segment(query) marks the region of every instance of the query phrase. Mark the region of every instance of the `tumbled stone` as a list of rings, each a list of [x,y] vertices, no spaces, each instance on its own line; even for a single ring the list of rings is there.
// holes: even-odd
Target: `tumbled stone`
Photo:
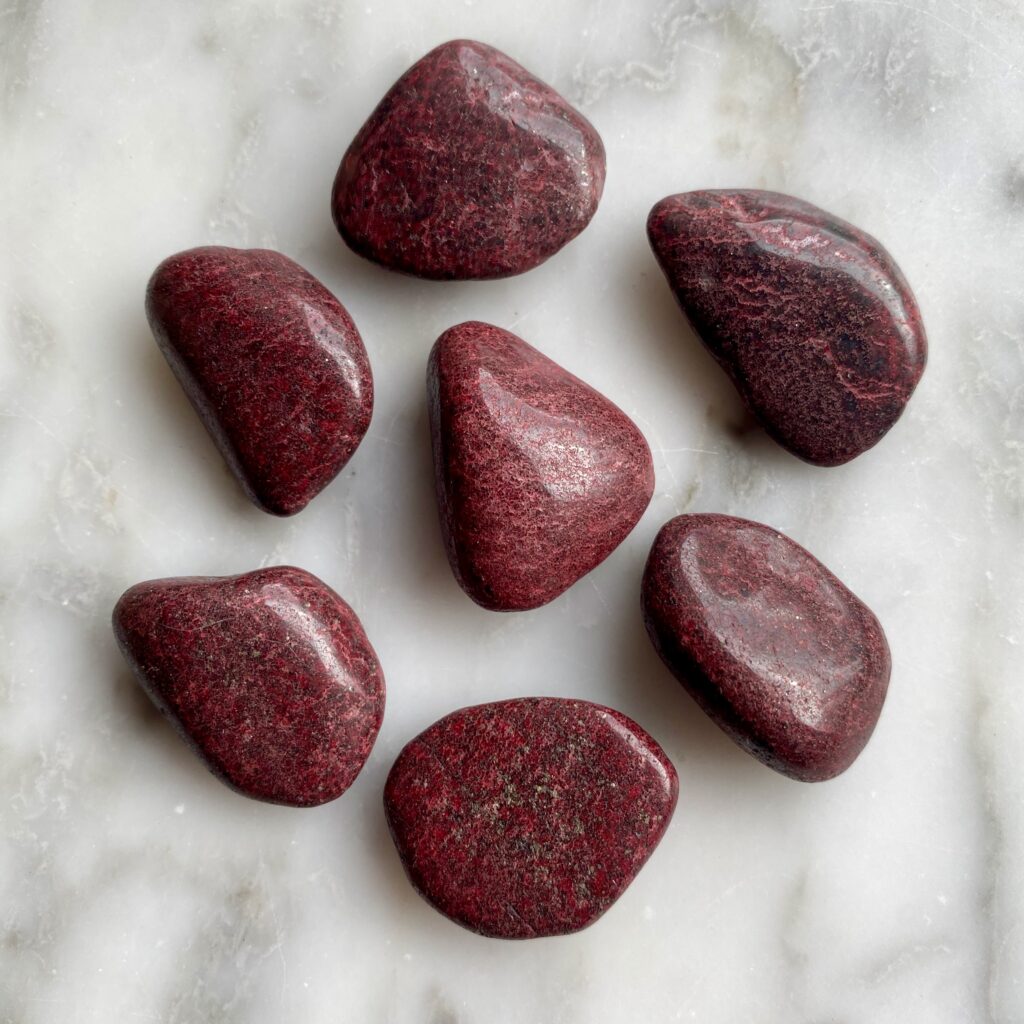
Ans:
[[[603,142],[589,122],[554,91],[500,51],[479,42],[458,39],[437,47],[412,66],[392,87],[357,134],[343,158],[333,187],[332,210],[338,231],[355,252],[393,270],[432,279],[474,279],[503,277],[528,271],[552,256],[585,228],[598,206],[606,176]]]
[[[738,744],[769,767],[803,782],[833,778],[851,765],[873,732],[885,698],[890,674],[890,654],[884,633],[873,613],[815,558],[795,542],[766,525],[722,515],[690,514],[671,519],[660,531],[651,550],[643,579],[642,600],[646,628],[661,658],[700,706]]]
[[[311,807],[337,798],[351,785],[369,755],[382,720],[386,689],[380,665],[354,611],[335,593],[312,574],[293,567],[274,567],[236,576],[163,579],[138,584],[123,594],[112,615],[115,635],[142,688],[211,771],[238,792],[267,802]]]
[[[731,379],[751,411],[778,443],[807,462],[829,467],[845,463],[875,445],[898,420],[926,365],[927,345],[918,307],[907,283],[891,257],[875,239],[809,203],[777,193],[749,190],[687,192],[662,199],[651,211],[647,226],[651,245],[680,306],[699,337]]]
[[[677,775],[665,752],[639,725],[614,710],[584,701],[552,698],[526,698],[470,707],[452,713],[425,730],[402,750],[387,779],[384,798],[388,823],[405,870],[417,891],[442,914],[483,936],[523,938],[568,934],[591,925],[624,891],[651,854],[667,827],[677,799]]]
[[[446,551],[456,579],[473,600],[491,610],[532,609],[551,601],[605,559],[631,531],[651,500],[654,482],[651,453],[640,431],[616,405],[512,333],[486,323],[466,322],[447,330],[434,345],[428,364],[428,400],[439,510]]]
[[[159,265],[150,280],[145,301],[149,322],[163,354],[236,477],[255,504],[276,515],[290,515],[299,511],[344,468],[369,427],[373,404],[373,383],[367,355],[355,324],[339,301],[318,281],[293,261],[276,251],[201,247],[176,254]]]

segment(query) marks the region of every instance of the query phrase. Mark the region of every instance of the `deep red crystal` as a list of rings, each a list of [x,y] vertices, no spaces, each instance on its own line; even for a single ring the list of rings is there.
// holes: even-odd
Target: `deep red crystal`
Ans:
[[[649,556],[642,586],[643,613],[649,636],[668,667],[711,718],[739,745],[773,769],[801,781],[820,781],[840,774],[856,759],[873,732],[885,698],[890,674],[890,655],[884,632],[873,613],[812,555],[794,541],[763,524],[722,515],[692,514],[671,519],[658,534]]]
[[[279,516],[299,512],[345,466],[369,427],[373,404],[373,382],[366,352],[354,323],[340,302],[317,280],[290,259],[275,251],[203,247],[176,254],[161,263],[150,279],[145,303],[149,322],[163,354],[246,493],[260,507]]]
[[[210,770],[237,791],[260,800],[297,806],[313,806],[337,798],[351,785],[369,755],[382,720],[386,689],[380,665],[354,611],[335,593],[312,574],[293,567],[274,567],[236,576],[164,579],[137,584],[121,597],[112,615],[115,635],[141,686]]]
[[[495,278],[521,273],[545,261],[583,230],[596,210],[604,185],[605,157],[602,141],[590,123],[558,94],[503,53],[478,41],[456,40],[437,47],[412,66],[387,93],[352,142],[339,167],[332,194],[332,212],[339,232],[353,251],[394,270],[426,278],[445,279]]]
[[[435,343],[428,364],[428,399],[441,527],[450,564],[460,585],[479,605],[496,610],[532,609],[551,601],[607,557],[630,532],[647,507],[653,492],[654,476],[650,450],[638,428],[613,403],[512,333],[486,323],[468,322],[449,329]]]
[[[589,926],[622,894],[658,844],[669,822],[677,799],[677,775],[665,752],[640,726],[616,711],[584,701],[552,698],[527,698],[464,708],[438,721],[403,748],[388,777],[384,799],[389,826],[403,864],[414,887],[440,912],[475,932],[492,937],[521,938],[568,934]]]
[[[694,191],[662,199],[652,210],[647,224],[651,246],[681,307],[699,337],[733,381],[744,401],[774,439],[803,460],[826,467],[845,463],[875,445],[899,418],[926,365],[927,343],[916,301],[894,260],[874,238],[826,212],[791,196],[752,190]]]

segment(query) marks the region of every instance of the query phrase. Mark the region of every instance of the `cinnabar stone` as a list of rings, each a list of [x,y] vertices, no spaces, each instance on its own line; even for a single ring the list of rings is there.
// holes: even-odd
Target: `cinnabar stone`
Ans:
[[[210,770],[236,791],[266,802],[311,807],[337,798],[352,784],[369,755],[383,718],[386,686],[379,662],[354,611],[335,593],[312,574],[293,567],[274,567],[236,576],[163,579],[138,584],[123,594],[113,613],[114,634],[141,687]]]
[[[503,53],[482,43],[458,39],[435,48],[404,73],[374,110],[343,156],[332,190],[332,213],[339,232],[353,251],[388,268],[424,278],[443,279],[497,278],[522,273],[545,261],[584,229],[597,209],[605,178],[605,149],[594,127],[556,92]]]
[[[639,725],[617,711],[584,701],[552,698],[526,698],[470,707],[452,713],[425,730],[402,750],[387,779],[384,798],[388,823],[405,870],[417,891],[442,914],[482,935],[512,939],[568,934],[591,925],[624,891],[651,854],[668,826],[677,798],[677,775],[665,752]]]
[[[437,341],[430,355],[427,378],[429,413],[441,527],[449,561],[458,582],[472,599],[490,610],[529,610],[551,601],[605,559],[632,530],[650,501],[655,483],[651,453],[639,429],[612,402],[510,332],[486,323],[468,322],[449,329]]]
[[[730,377],[747,405],[774,440],[805,461],[826,467],[845,463],[875,445],[900,417],[926,366],[927,344],[919,310],[910,288],[891,256],[874,238],[813,205],[787,195],[753,190],[713,190],[671,195],[653,207],[647,225],[650,244],[681,308],[706,347]]]
[[[235,476],[256,505],[276,515],[290,515],[299,511],[344,468],[369,427],[373,405],[373,382],[368,358],[357,328],[343,306],[319,281],[290,259],[275,251],[203,247],[178,253],[162,262],[150,279],[145,303],[149,322],[161,350]]]
[[[882,627],[870,610],[802,546],[766,525],[722,515],[688,514],[669,521],[658,534],[648,560],[641,590],[646,629],[663,661],[707,714],[739,745],[771,768],[800,781],[831,779],[849,767],[872,735],[885,698],[890,674],[890,653]]]

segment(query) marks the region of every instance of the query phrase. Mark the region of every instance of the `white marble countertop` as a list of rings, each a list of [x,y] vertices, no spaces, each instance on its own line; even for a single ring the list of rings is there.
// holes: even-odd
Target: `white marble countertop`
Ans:
[[[1024,1020],[1024,709],[1024,12],[1018,0],[528,0],[515,4],[467,0],[253,0],[237,3],[15,0],[0,13],[0,438],[0,1018],[5,1024],[373,1022],[392,1024],[586,1024],[677,1021],[819,1024],[1018,1024]],[[407,885],[385,828],[380,789],[394,755],[414,733],[458,705],[529,693],[585,696],[620,708],[654,733],[680,768],[681,802],[666,838],[628,892],[596,926],[573,937],[517,943],[483,940],[441,919]],[[712,186],[772,187],[812,200],[883,239],[915,288],[930,336],[931,362],[904,418],[876,449],[839,470],[810,468],[749,429],[730,385],[685,329],[643,237],[647,209],[665,193]],[[434,44],[461,35],[503,48],[579,105],[604,136],[609,164],[606,196],[590,229],[540,270],[500,283],[439,284],[400,278],[353,257],[336,236],[327,210],[330,184],[343,148],[394,77]],[[389,690],[385,724],[365,772],[339,802],[304,812],[237,797],[204,771],[136,688],[112,641],[108,613],[125,586],[160,575],[230,573],[284,561],[317,572],[357,609],[384,664]],[[472,606],[450,575],[436,526],[424,397],[425,355],[443,328],[474,317],[512,328],[610,396],[639,422],[655,450],[657,494],[638,528],[604,565],[550,607],[500,616]],[[767,521],[806,545],[868,602],[886,626],[895,659],[891,693],[875,737],[858,763],[837,781],[808,787],[775,775],[738,750],[694,706],[649,648],[638,611],[639,572],[657,527],[680,510],[722,511]],[[141,303],[148,274],[165,254],[206,242],[277,247],[317,273],[354,314],[374,364],[378,398],[371,432],[340,478],[296,519],[276,520],[246,503],[151,340]]]

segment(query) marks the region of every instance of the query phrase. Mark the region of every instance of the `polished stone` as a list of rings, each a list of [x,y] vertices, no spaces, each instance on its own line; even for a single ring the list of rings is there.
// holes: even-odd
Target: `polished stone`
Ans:
[[[425,278],[446,279],[496,278],[521,273],[547,260],[587,226],[600,200],[606,173],[603,142],[591,124],[554,91],[506,55],[483,43],[456,39],[434,49],[403,74],[372,113],[343,157],[333,188],[332,211],[339,232],[354,251],[389,268]]]
[[[614,710],[584,701],[552,698],[527,698],[465,708],[444,717],[406,745],[391,770],[385,787],[385,805],[389,826],[403,864],[414,887],[440,912],[475,932],[491,937],[522,938],[568,934],[591,925],[626,889],[662,837],[677,801],[677,772],[659,745],[637,724]]]
[[[613,403],[512,333],[486,323],[468,322],[449,329],[435,343],[428,364],[428,401],[440,519],[448,558],[458,582],[474,601],[491,610],[533,609],[552,600],[605,559],[631,531],[647,507],[653,492],[654,476],[650,449],[636,425]]]
[[[647,222],[650,244],[684,313],[713,356],[727,372],[749,408],[775,440],[803,460],[827,467],[847,462],[875,445],[900,417],[925,368],[927,344],[917,304],[899,268],[877,240],[817,207],[787,195],[753,190],[695,191],[665,198],[654,207]]]
[[[701,707],[740,746],[777,771],[803,781],[820,781],[840,774],[855,760],[872,734],[885,699],[890,673],[890,655],[883,629],[872,612],[811,554],[787,537],[765,525],[723,515],[690,514],[671,519],[658,534],[648,560],[642,587],[643,614],[649,635],[663,660]]]
[[[369,427],[373,405],[373,382],[368,358],[356,326],[341,303],[319,282],[293,261],[275,251],[201,247],[176,254],[162,262],[150,279],[145,302],[149,321],[159,347],[249,498],[268,512],[287,516],[299,511],[344,468]]]
[[[382,720],[386,689],[380,665],[355,613],[337,594],[308,572],[290,567],[274,567],[236,576],[164,579],[136,584],[121,597],[113,613],[114,635],[143,689],[212,772],[237,791],[261,801],[311,807],[337,798],[351,785],[369,755]]]

